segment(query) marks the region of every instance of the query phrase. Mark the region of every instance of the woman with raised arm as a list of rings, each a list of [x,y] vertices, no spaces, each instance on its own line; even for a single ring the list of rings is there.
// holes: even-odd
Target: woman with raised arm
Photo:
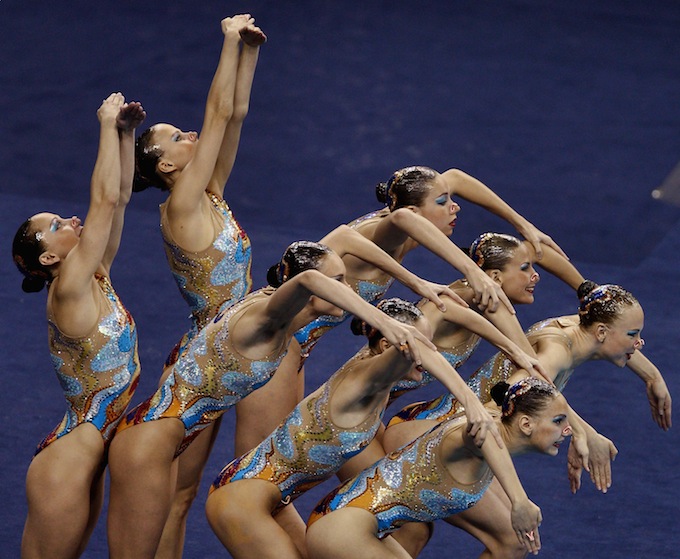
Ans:
[[[248,236],[235,219],[224,197],[224,190],[235,161],[243,123],[248,111],[251,88],[258,59],[259,47],[267,39],[248,14],[222,19],[223,44],[219,62],[208,94],[200,139],[196,132],[185,132],[170,124],[160,123],[149,128],[139,138],[136,148],[137,172],[134,190],[156,187],[168,193],[167,199],[160,207],[162,236],[167,259],[181,294],[191,309],[191,326],[169,355],[166,364],[166,373],[188,343],[221,309],[244,297],[251,290],[251,246]],[[207,428],[180,461],[175,500],[156,557],[166,559],[181,558],[187,515],[196,494],[202,473],[220,424],[219,419]]]
[[[638,301],[627,291],[616,285],[597,285],[587,280],[578,289],[580,305],[578,314],[545,320],[534,325],[527,332],[527,337],[550,380],[562,390],[576,367],[589,360],[606,360],[620,367],[627,366],[644,381],[655,422],[665,430],[671,427],[671,398],[661,373],[640,351],[644,344],[640,335],[644,322],[644,314]],[[484,557],[525,557],[526,551],[515,543],[508,521],[510,505],[498,487],[493,485],[474,510],[451,517],[450,523],[469,532],[486,546]],[[574,493],[580,486],[581,464],[589,471],[597,489],[606,492],[611,484],[611,461],[617,452],[612,442],[599,434],[570,409],[569,418],[574,430],[574,437],[569,448],[570,482]],[[445,394],[435,400],[411,405],[392,419],[382,439],[387,451],[394,450],[459,411],[461,405]],[[478,392],[482,401],[489,401],[489,388],[497,382],[527,375],[526,371],[520,371],[502,355],[498,354],[481,367],[467,382]]]
[[[378,430],[393,384],[403,378],[420,375],[414,364],[377,329],[356,317],[352,323],[353,332],[368,336],[369,347],[351,359],[324,384],[299,404],[274,432],[255,448],[226,466],[213,484],[206,506],[207,515],[212,528],[234,558],[284,558],[299,559],[306,556],[304,549],[304,522],[298,532],[282,529],[274,517],[301,494],[330,477],[349,459],[368,445]],[[486,435],[486,426],[493,423],[481,403],[445,359],[429,347],[421,343],[419,350],[422,366],[467,403],[466,412],[470,421],[470,435],[481,445]],[[390,316],[402,322],[415,325],[425,335],[431,335],[429,325],[415,306],[400,299],[388,299],[380,302],[377,307]]]
[[[378,329],[410,359],[420,365],[420,348],[417,339],[429,346],[429,341],[414,328],[392,319],[363,300],[344,283],[345,269],[342,260],[323,244],[300,241],[288,247],[281,262],[271,268],[268,277],[273,286],[253,292],[223,311],[196,335],[179,357],[166,380],[155,393],[126,416],[119,426],[109,452],[111,483],[108,523],[110,557],[114,559],[122,557],[149,558],[154,556],[169,510],[175,485],[177,459],[198,434],[249,393],[268,382],[285,354],[294,332],[319,315],[349,312],[364,319]]]
[[[35,214],[19,228],[13,242],[13,259],[24,276],[23,289],[28,292],[40,291],[47,284],[47,312],[49,349],[69,407],[62,421],[39,445],[28,471],[26,482],[28,513],[22,540],[21,558],[74,558],[83,553],[102,508],[107,448],[136,387],[140,369],[137,354],[136,325],[111,285],[110,270],[120,244],[126,206],[130,198],[134,165],[134,130],[146,116],[139,102],[125,103],[121,93],[111,93],[96,112],[100,123],[99,149],[90,185],[90,203],[84,226],[78,217],[65,218],[52,213]]]
[[[541,521],[541,511],[526,496],[509,456],[532,451],[555,456],[564,439],[571,433],[565,400],[552,384],[530,377],[510,386],[504,382],[494,389],[494,398],[503,412],[494,412],[506,450],[501,450],[495,440],[489,439],[479,449],[467,432],[465,418],[462,413],[438,425],[412,442],[382,459],[333,491],[317,505],[309,520],[307,542],[310,559],[369,559],[411,559],[411,555],[389,535],[405,523],[432,521],[474,509],[489,487],[493,478],[498,479],[512,506],[512,525],[514,537],[526,552],[538,553],[541,546],[538,528]]]

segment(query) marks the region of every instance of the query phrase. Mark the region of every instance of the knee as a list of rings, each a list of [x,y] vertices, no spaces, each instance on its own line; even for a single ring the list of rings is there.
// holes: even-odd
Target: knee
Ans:
[[[197,483],[190,486],[177,489],[173,497],[171,513],[174,516],[182,518],[186,517],[198,493],[199,483]]]
[[[520,544],[514,533],[509,533],[503,536],[505,537],[498,538],[485,542],[488,550],[490,559],[523,559],[527,557],[528,553],[525,547]]]

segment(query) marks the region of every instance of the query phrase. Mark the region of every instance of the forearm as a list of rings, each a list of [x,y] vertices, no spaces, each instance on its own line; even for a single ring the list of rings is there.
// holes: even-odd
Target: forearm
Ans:
[[[493,437],[488,437],[482,445],[481,450],[483,456],[514,507],[521,502],[525,502],[529,500],[516,471],[513,462],[507,449],[505,448],[500,448]]]
[[[129,202],[131,197],[135,166],[135,157],[134,153],[135,139],[135,135],[134,130],[121,130],[119,133],[120,137],[119,139],[121,179],[120,185],[119,206],[126,206]]]
[[[248,113],[251,91],[259,55],[259,46],[255,46],[243,45],[238,66],[234,96],[234,111],[233,120],[243,121]]]
[[[91,200],[91,205],[107,204],[115,206],[119,203],[121,180],[121,172],[119,138],[118,131],[114,121],[108,121],[101,122],[99,144],[97,157],[91,178],[91,186],[90,190]]]
[[[451,169],[446,171],[442,174],[445,179],[452,189],[453,195],[457,196],[477,205],[497,215],[511,224],[518,230],[527,224],[527,220],[524,218],[482,182],[458,169]]]
[[[238,31],[228,29],[225,33],[219,62],[209,90],[206,105],[206,116],[213,114],[217,117],[228,121],[233,114],[234,104],[235,79],[238,66],[238,53],[240,38]]]
[[[542,258],[537,262],[541,267],[568,285],[575,290],[586,280],[570,261],[565,258],[550,246],[541,242],[543,253]],[[535,254],[531,243],[526,242],[525,245],[530,248],[530,251]]]
[[[628,361],[626,366],[632,371],[647,385],[649,385],[659,380],[664,380],[658,368],[645,356],[638,350],[631,357]]]
[[[465,408],[472,404],[481,403],[476,395],[462,378],[454,367],[453,368],[440,353],[433,350],[430,349],[421,351],[422,367],[435,378],[451,393],[456,397]]]

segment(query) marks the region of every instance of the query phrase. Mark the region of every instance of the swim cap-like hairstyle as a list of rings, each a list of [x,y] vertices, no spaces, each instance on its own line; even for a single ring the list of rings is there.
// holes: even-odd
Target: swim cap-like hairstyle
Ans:
[[[12,248],[12,253],[14,262],[18,269],[24,276],[22,284],[22,290],[28,293],[41,291],[48,282],[53,278],[49,268],[43,265],[39,259],[45,248],[42,241],[40,232],[33,232],[30,218],[22,224],[17,231],[14,238]]]
[[[152,187],[158,188],[163,191],[168,191],[169,189],[163,177],[158,171],[157,164],[163,153],[159,145],[153,142],[154,127],[150,127],[145,132],[140,135],[135,144],[135,171],[133,183],[133,191],[138,192],[146,189]]]
[[[491,387],[491,395],[496,404],[500,406],[502,411],[502,422],[509,422],[511,417],[518,412],[532,416],[535,415],[545,408],[559,393],[554,386],[543,380],[533,377],[527,377],[512,385],[502,381]]]
[[[424,315],[414,304],[399,298],[382,299],[377,305],[377,308],[389,316],[405,324],[412,325]],[[367,337],[370,347],[374,347],[383,336],[381,332],[358,317],[353,317],[351,324],[351,330],[354,335],[361,335]]]
[[[626,308],[639,304],[636,298],[629,292],[620,286],[612,284],[599,285],[586,279],[579,287],[577,292],[580,302],[578,313],[581,325],[586,327],[598,322],[609,324],[613,323],[623,312]]]
[[[387,205],[391,211],[410,205],[416,206],[420,206],[431,187],[431,182],[437,177],[437,172],[428,167],[420,166],[412,166],[397,170],[386,183],[379,183],[376,187],[376,196],[379,201]]]
[[[483,270],[497,269],[503,270],[513,256],[515,251],[522,245],[521,241],[515,237],[505,234],[488,232],[481,235],[474,240],[469,248],[469,257]]]
[[[318,269],[324,258],[333,252],[329,247],[320,243],[307,241],[299,241],[291,244],[285,251],[281,260],[277,263],[270,267],[267,273],[267,281],[271,287],[280,287],[284,282],[305,270],[314,269]]]

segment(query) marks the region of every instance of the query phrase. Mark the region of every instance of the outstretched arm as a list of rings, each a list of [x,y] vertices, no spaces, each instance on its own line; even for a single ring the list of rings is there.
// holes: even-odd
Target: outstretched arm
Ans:
[[[240,31],[243,43],[239,60],[234,95],[233,115],[228,121],[213,175],[208,186],[208,190],[223,198],[224,189],[234,165],[240,140],[241,130],[249,108],[251,90],[258,59],[260,45],[266,41],[266,36],[259,28],[251,24]]]
[[[541,267],[568,285],[575,290],[586,280],[572,263],[559,252],[547,245],[541,244],[543,254],[538,263]],[[525,246],[529,249],[529,253],[533,256],[532,260],[534,259],[539,260],[538,256],[532,243],[528,241],[524,241]]]
[[[488,210],[509,222],[526,239],[533,245],[537,256],[540,261],[543,256],[543,250],[541,243],[552,248],[568,260],[567,255],[553,240],[550,236],[542,232],[513,209],[489,188],[480,181],[457,169],[449,169],[442,174],[454,194],[470,202],[480,206]]]
[[[287,280],[271,295],[264,310],[259,317],[248,317],[254,327],[240,329],[249,340],[240,340],[238,345],[246,346],[266,338],[280,336],[291,324],[296,315],[305,307],[311,296],[316,296],[360,318],[381,332],[388,341],[400,349],[405,357],[420,365],[420,347],[424,345],[434,350],[433,344],[420,332],[415,327],[404,324],[390,317],[358,296],[347,284],[327,276],[316,270],[306,270]],[[419,346],[416,341],[422,342]]]
[[[628,361],[627,366],[645,383],[647,395],[649,401],[653,419],[661,429],[666,430],[671,429],[672,423],[672,400],[664,379],[657,367],[646,357],[638,349]]]
[[[135,130],[144,120],[147,115],[139,102],[131,102],[123,105],[120,110],[116,122],[119,133],[120,165],[121,167],[119,200],[114,215],[108,244],[102,262],[105,271],[109,275],[111,266],[119,248],[123,229],[125,210],[132,193],[132,185],[134,174],[134,150]]]
[[[175,219],[190,220],[198,223],[186,222],[185,227],[200,227],[200,221],[203,217],[199,210],[206,190],[213,175],[225,134],[227,124],[233,114],[235,85],[238,66],[240,37],[240,31],[254,22],[250,15],[240,15],[223,19],[221,25],[224,36],[220,59],[208,93],[203,123],[198,144],[191,160],[183,170],[173,189],[169,202],[168,209]]]
[[[507,307],[509,311],[514,313],[514,308],[498,284],[488,276],[458,247],[430,221],[407,208],[401,208],[392,212],[389,216],[389,223],[402,231],[411,238],[447,262],[463,274],[475,293],[475,302],[483,309],[487,308],[493,312],[497,308],[499,301]]]
[[[542,515],[539,507],[529,500],[515,469],[513,462],[507,450],[498,446],[495,440],[489,440],[484,443],[481,448],[482,455],[498,480],[511,502],[511,523],[519,541],[530,553],[537,554],[541,547],[540,538],[538,529],[542,521]]]
[[[351,255],[375,266],[396,279],[417,294],[430,300],[442,311],[447,310],[444,302],[438,295],[447,294],[457,305],[468,306],[460,297],[447,286],[433,283],[422,279],[405,268],[378,246],[355,230],[345,225],[341,225],[323,238],[320,242],[332,248],[341,258],[346,255]]]

